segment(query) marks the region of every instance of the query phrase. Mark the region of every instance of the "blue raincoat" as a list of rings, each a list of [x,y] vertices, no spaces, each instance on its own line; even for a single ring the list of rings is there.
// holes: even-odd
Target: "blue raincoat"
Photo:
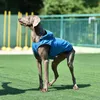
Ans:
[[[73,47],[72,46],[68,41],[58,38],[56,38],[54,37],[52,32],[48,31],[47,30],[47,34],[41,37],[39,41],[40,42],[34,43],[33,41],[32,46],[33,52],[36,54],[38,54],[38,49],[41,45],[45,45],[45,44],[50,46],[49,59],[52,59],[59,54],[63,52],[67,52],[71,51]]]

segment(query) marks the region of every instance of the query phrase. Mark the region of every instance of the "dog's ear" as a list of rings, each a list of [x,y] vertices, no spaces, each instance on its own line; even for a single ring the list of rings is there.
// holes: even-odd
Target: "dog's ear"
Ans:
[[[34,27],[38,25],[40,21],[40,18],[37,16],[30,16],[30,22],[33,26]]]

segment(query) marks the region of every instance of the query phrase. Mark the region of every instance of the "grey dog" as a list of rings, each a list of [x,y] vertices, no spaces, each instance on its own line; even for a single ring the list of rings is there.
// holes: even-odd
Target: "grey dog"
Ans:
[[[48,86],[51,86],[57,79],[59,77],[57,69],[58,64],[66,58],[67,60],[67,64],[70,70],[72,76],[73,84],[73,88],[74,90],[78,90],[79,89],[76,83],[76,80],[74,74],[73,62],[74,60],[75,51],[70,43],[65,41],[65,40],[60,39],[53,37],[53,35],[49,32],[50,33],[48,36],[48,33],[42,26],[40,22],[42,21],[40,20],[39,16],[33,15],[35,16],[28,15],[30,16],[25,16],[19,19],[20,24],[26,27],[29,27],[31,30],[31,35],[33,43],[32,49],[33,48],[34,55],[37,61],[37,63],[39,74],[39,88],[40,88],[42,92],[47,92],[48,90]],[[53,60],[52,62],[52,66],[51,66],[54,73],[54,79],[50,82],[49,83],[49,79],[48,76],[49,78],[48,71],[49,61],[50,57],[49,56],[53,55],[52,52],[52,51],[56,53],[52,59]],[[42,72],[42,62],[43,60],[44,68],[44,83],[43,85]],[[63,45],[58,42],[57,43],[54,41],[58,40],[62,42],[63,44]],[[64,48],[60,50],[60,47],[61,48],[65,46],[66,47],[64,50]],[[55,44],[60,45],[58,47],[52,44]],[[70,50],[66,50],[69,48],[71,48]],[[59,50],[55,50],[58,48],[59,48]],[[44,41],[47,41],[45,44]],[[59,51],[61,52],[56,52],[58,51],[61,50]]]

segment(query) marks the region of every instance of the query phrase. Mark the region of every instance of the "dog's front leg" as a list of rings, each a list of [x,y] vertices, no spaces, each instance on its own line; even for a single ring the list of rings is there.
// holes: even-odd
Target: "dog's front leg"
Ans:
[[[49,79],[48,72],[49,74],[48,70],[49,62],[48,57],[49,47],[46,45],[44,45],[40,47],[39,46],[38,51],[39,55],[41,58],[43,62],[44,66],[44,89],[43,87],[42,92],[44,92],[48,91],[48,87]]]
[[[42,62],[41,57],[34,52],[34,55],[37,60],[38,73],[39,77],[39,89],[41,90],[43,88],[43,84],[42,73]]]
[[[42,62],[44,62],[44,89],[43,87],[42,92],[44,92],[48,91],[48,87],[49,79],[48,72],[49,74],[48,68],[49,70],[48,65],[49,67],[49,61],[50,60],[46,59]]]
[[[43,84],[42,73],[42,64],[41,60],[37,60],[37,64],[38,70],[39,74],[38,72],[39,78],[39,89],[42,89],[43,88]]]

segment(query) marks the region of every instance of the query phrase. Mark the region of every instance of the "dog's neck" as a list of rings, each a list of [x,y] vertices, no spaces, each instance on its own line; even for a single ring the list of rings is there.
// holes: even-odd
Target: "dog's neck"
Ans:
[[[38,42],[42,36],[46,34],[45,30],[44,30],[40,24],[40,23],[35,27],[31,26],[30,28],[32,32],[31,33],[33,43],[34,42]]]

